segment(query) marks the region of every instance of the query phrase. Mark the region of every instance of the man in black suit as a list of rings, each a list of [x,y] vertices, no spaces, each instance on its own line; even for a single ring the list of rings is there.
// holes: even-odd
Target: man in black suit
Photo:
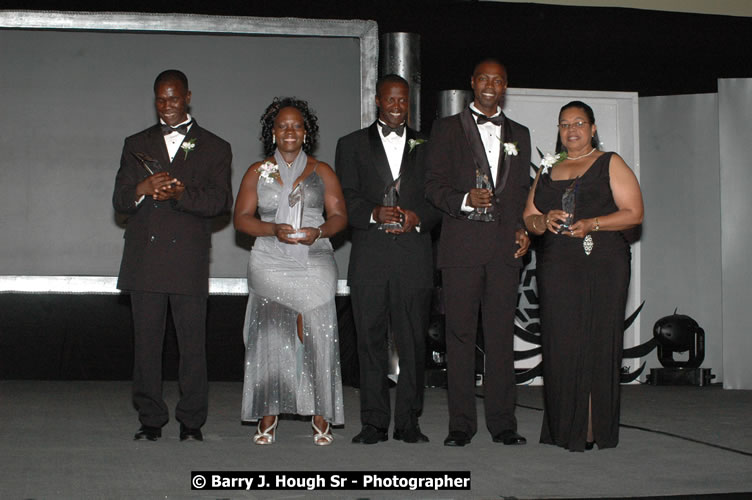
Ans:
[[[134,439],[156,441],[169,418],[168,410],[162,396],[162,352],[168,303],[171,308],[177,335],[180,359],[179,370],[180,399],[175,410],[176,419],[180,422],[180,440],[203,440],[201,428],[207,418],[208,388],[205,348],[206,313],[212,217],[230,211],[232,204],[231,173],[231,148],[227,142],[199,126],[188,113],[191,96],[186,76],[178,70],[168,70],[161,73],[154,82],[155,106],[161,122],[126,139],[113,193],[113,206],[117,212],[129,215],[125,235],[125,243],[117,288],[130,292],[134,327],[134,368],[133,399],[141,425]],[[137,157],[137,153],[156,159],[164,170],[151,174]],[[150,163],[151,171],[160,170]]]
[[[521,217],[529,187],[530,138],[528,129],[504,116],[500,106],[507,87],[506,68],[496,60],[484,60],[475,67],[471,80],[474,102],[460,114],[435,121],[426,153],[426,196],[443,214],[437,264],[442,273],[446,318],[449,419],[449,434],[443,443],[448,446],[465,446],[477,431],[475,391],[475,351],[479,308],[481,312],[486,357],[484,382],[486,423],[494,441],[506,444],[525,444],[525,439],[516,432],[517,425],[514,413],[516,391],[513,352],[514,320],[522,256],[526,253],[530,242]],[[495,217],[489,223],[467,217],[477,208],[486,209]],[[490,189],[475,188],[477,172],[489,179]]]
[[[424,195],[424,139],[405,125],[409,104],[409,84],[398,75],[386,75],[377,82],[375,102],[378,108],[378,121],[370,126],[341,138],[337,145],[335,166],[344,192],[352,234],[352,244],[348,276],[357,335],[360,374],[361,432],[352,439],[353,443],[372,444],[387,440],[391,413],[388,379],[388,330],[392,331],[399,358],[399,369],[394,418],[394,439],[410,443],[427,442],[428,438],[420,431],[418,420],[423,404],[425,353],[425,336],[427,332],[433,283],[430,228],[438,221],[438,214],[426,201]],[[398,206],[384,206],[385,189],[396,180],[400,181]],[[400,223],[403,227],[390,230],[379,229],[379,224]]]

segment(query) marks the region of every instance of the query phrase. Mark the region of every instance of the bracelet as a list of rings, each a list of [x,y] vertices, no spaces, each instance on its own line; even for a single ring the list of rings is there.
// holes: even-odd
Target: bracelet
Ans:
[[[596,217],[595,220],[595,224],[593,230],[593,232],[595,232],[599,231],[600,227],[598,217]]]
[[[322,236],[323,235],[323,231],[321,227],[319,226],[318,228],[319,232],[318,236],[315,238],[314,242],[319,240]]]

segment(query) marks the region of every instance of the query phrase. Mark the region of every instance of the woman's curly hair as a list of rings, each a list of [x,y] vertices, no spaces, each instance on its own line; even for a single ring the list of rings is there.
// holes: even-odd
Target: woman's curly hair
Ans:
[[[267,107],[260,120],[262,127],[260,138],[263,144],[264,152],[265,156],[271,156],[274,152],[276,146],[273,141],[273,130],[274,122],[281,109],[288,107],[292,107],[298,110],[302,114],[305,131],[305,138],[302,148],[305,153],[310,155],[315,147],[318,137],[318,129],[317,118],[313,111],[309,108],[307,101],[301,100],[294,97],[275,97],[272,103]]]

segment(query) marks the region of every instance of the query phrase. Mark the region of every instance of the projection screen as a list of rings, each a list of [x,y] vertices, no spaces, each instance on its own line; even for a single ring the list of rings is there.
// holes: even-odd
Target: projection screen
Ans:
[[[375,21],[310,20],[164,14],[28,12],[0,11],[0,117],[0,222],[4,243],[0,250],[0,273],[3,291],[116,293],[114,286],[122,251],[123,222],[111,207],[112,191],[124,138],[156,123],[152,86],[155,76],[164,69],[177,68],[187,73],[192,94],[191,113],[201,125],[229,141],[233,148],[233,189],[235,193],[248,166],[262,157],[259,117],[273,97],[293,95],[307,100],[318,115],[321,130],[316,157],[332,165],[337,138],[371,123],[375,118],[373,99],[377,73],[378,35]],[[228,216],[216,221],[211,259],[212,293],[243,293],[250,239],[236,233]],[[336,254],[341,278],[345,277],[350,243],[340,243]]]

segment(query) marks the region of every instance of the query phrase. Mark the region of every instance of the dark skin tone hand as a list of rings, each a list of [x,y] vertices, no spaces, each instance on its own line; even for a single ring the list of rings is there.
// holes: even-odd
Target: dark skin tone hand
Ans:
[[[518,250],[515,252],[514,257],[519,258],[523,256],[527,253],[530,243],[530,239],[525,230],[523,229],[518,229],[515,234],[515,241],[519,246]]]
[[[476,208],[487,208],[492,206],[491,199],[492,201],[492,193],[490,189],[480,188],[474,188],[469,191],[467,199],[467,205]]]
[[[393,207],[377,206],[372,210],[372,216],[377,223],[401,223],[403,227],[399,229],[388,230],[387,232],[394,234],[400,234],[412,231],[420,222],[420,218],[414,211],[407,209],[403,209],[398,206]]]
[[[184,183],[175,178],[171,177],[168,172],[159,172],[148,177],[139,183],[136,187],[136,194],[137,198],[144,196],[151,196],[158,201],[163,201],[171,199],[179,200],[185,189]]]
[[[372,215],[376,223],[397,223],[401,222],[401,213],[398,207],[377,206],[372,210]]]
[[[407,233],[411,231],[420,224],[420,219],[418,215],[414,212],[408,209],[402,209],[397,207],[403,215],[403,226],[401,230],[397,229],[389,232],[397,234],[403,233]]]
[[[320,233],[318,228],[308,227],[304,227],[297,231],[289,224],[275,224],[274,230],[275,234],[279,241],[290,244],[301,244],[310,246],[319,238]],[[289,235],[297,232],[301,232],[306,234],[302,237],[290,238]]]
[[[570,215],[562,210],[551,210],[546,214],[545,219],[546,226],[548,230],[555,234],[559,234],[561,231],[561,224],[565,222]]]
[[[173,183],[163,188],[157,193],[153,196],[155,200],[162,201],[171,199],[180,200],[185,189],[185,185],[180,181],[176,179],[173,179]]]

